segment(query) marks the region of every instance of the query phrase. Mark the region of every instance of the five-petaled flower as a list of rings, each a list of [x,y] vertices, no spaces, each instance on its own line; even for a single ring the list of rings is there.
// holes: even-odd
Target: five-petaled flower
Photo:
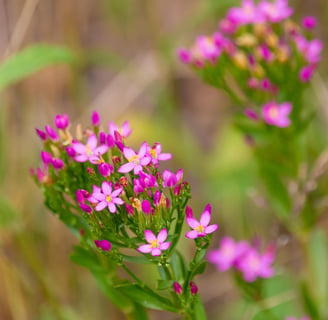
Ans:
[[[145,230],[144,234],[145,238],[148,243],[148,244],[143,245],[139,246],[137,250],[140,252],[145,253],[151,253],[152,256],[159,256],[163,250],[167,250],[170,247],[171,243],[169,242],[164,242],[167,238],[167,229],[164,228],[159,232],[157,238],[155,235],[151,230]]]
[[[146,154],[147,150],[147,144],[145,141],[141,146],[138,153],[136,153],[133,149],[125,147],[124,146],[123,153],[125,157],[129,162],[125,164],[122,165],[118,170],[118,172],[123,173],[127,173],[133,170],[134,170],[134,174],[137,175],[142,171],[142,167],[148,165],[151,161],[151,157]]]
[[[291,111],[292,107],[292,106],[289,102],[285,102],[279,105],[275,102],[270,102],[266,104],[265,104],[262,109],[262,114],[264,119],[267,124],[279,127],[286,127],[290,125],[290,120],[288,117]]]
[[[105,154],[108,150],[109,147],[106,145],[101,145],[97,148],[97,143],[98,143],[96,134],[91,134],[88,139],[86,145],[81,144],[83,143],[78,142],[74,142],[72,143],[72,147],[76,153],[75,158],[74,156],[75,161],[80,162],[85,162],[89,160],[92,164],[98,164],[102,161],[101,160],[99,156]]]
[[[111,213],[115,213],[117,209],[115,205],[120,205],[124,204],[124,201],[120,198],[118,196],[122,191],[124,189],[120,188],[116,189],[117,190],[112,191],[112,184],[113,183],[104,181],[101,188],[94,187],[94,191],[92,195],[87,199],[91,202],[98,202],[98,203],[95,208],[96,211],[102,211],[105,207],[109,207],[108,208]]]
[[[190,239],[194,239],[200,237],[204,237],[208,234],[212,233],[218,229],[218,225],[217,224],[209,225],[210,220],[211,216],[211,205],[207,204],[202,214],[201,213],[200,221],[198,221],[193,217],[193,213],[192,209],[188,206],[186,208],[186,219],[188,226],[194,230],[192,230],[187,232],[185,236]]]

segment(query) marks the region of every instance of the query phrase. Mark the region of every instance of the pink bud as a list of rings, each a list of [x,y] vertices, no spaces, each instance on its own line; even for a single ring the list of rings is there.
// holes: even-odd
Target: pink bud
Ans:
[[[89,214],[92,213],[92,208],[90,206],[83,203],[80,204],[80,209],[85,212]]]
[[[173,190],[173,194],[176,196],[179,196],[181,191],[181,184],[179,184],[175,186]]]
[[[65,149],[68,156],[70,157],[74,157],[76,154],[75,150],[71,147],[69,146],[68,145]]]
[[[100,144],[106,144],[107,140],[107,134],[105,132],[101,131],[99,134],[99,140]]]
[[[152,213],[151,212],[151,208],[152,210],[150,202],[147,200],[143,200],[142,205],[142,211],[146,214]]]
[[[45,141],[47,138],[47,134],[43,131],[39,129],[35,128],[37,129],[35,129],[38,136],[40,137],[42,141]]]
[[[107,163],[103,162],[98,165],[98,170],[101,175],[105,177],[107,177],[111,175],[111,174],[114,170],[113,166]]]
[[[192,295],[196,295],[198,293],[198,289],[197,285],[193,284],[190,289],[190,291]]]
[[[52,159],[52,154],[49,154],[51,153],[45,151],[41,151],[41,158],[44,164],[48,164],[51,163]]]
[[[186,209],[186,217],[189,218],[193,217],[193,212],[190,206],[187,206]]]
[[[100,117],[97,111],[94,111],[92,114],[91,118],[91,122],[93,126],[99,126],[100,122]]]
[[[45,129],[46,133],[48,134],[49,138],[55,142],[59,140],[59,138],[56,132],[51,126],[47,125],[46,124]]]
[[[53,158],[55,159],[52,159],[51,163],[55,169],[62,169],[64,167],[64,163],[61,159],[57,158]]]
[[[311,29],[315,28],[315,27],[317,23],[317,21],[315,17],[310,16],[306,16],[305,18],[304,16],[302,23],[303,27],[307,29]]]
[[[111,243],[109,241],[105,240],[96,240],[94,241],[96,245],[96,246],[104,251],[108,251],[111,250]]]
[[[87,173],[91,175],[94,175],[95,173],[94,169],[90,168],[92,167],[87,167]]]
[[[161,194],[159,190],[156,190],[154,194],[153,201],[154,205],[156,206],[160,205]]]
[[[133,215],[134,213],[134,208],[130,205],[126,203],[125,206],[126,210],[128,214],[129,215]]]
[[[62,115],[59,114],[55,116],[55,126],[59,129],[65,130],[68,127],[69,123],[69,119],[67,114],[64,114]]]
[[[176,294],[178,295],[182,294],[183,290],[182,286],[177,282],[176,281],[173,283],[173,287]]]
[[[107,137],[107,144],[110,148],[115,146],[115,141],[112,135],[108,134]]]

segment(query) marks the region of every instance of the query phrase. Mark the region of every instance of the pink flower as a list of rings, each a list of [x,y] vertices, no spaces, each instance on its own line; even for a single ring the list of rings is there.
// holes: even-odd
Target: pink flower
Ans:
[[[96,246],[104,251],[110,251],[112,246],[110,242],[106,240],[96,240],[94,241],[96,245]]]
[[[204,36],[200,36],[196,39],[196,43],[195,45],[197,49],[196,50],[204,60],[207,60],[212,62],[215,63],[218,57],[221,53],[222,49],[215,44],[213,37]]]
[[[125,121],[122,125],[121,129],[113,122],[109,122],[108,128],[109,134],[113,137],[115,137],[115,132],[117,132],[119,133],[121,137],[126,138],[130,135],[132,131],[131,129],[128,121]]]
[[[147,145],[147,153],[151,158],[153,160],[151,160],[154,165],[158,164],[158,161],[164,161],[169,160],[172,158],[172,154],[170,153],[161,153],[162,149],[162,147],[160,143],[155,143],[153,147],[151,149],[151,147]]]
[[[100,122],[100,117],[98,112],[96,111],[95,110],[92,114],[91,118],[91,122],[93,126],[99,126]]]
[[[290,125],[290,120],[288,117],[291,111],[292,107],[291,103],[285,102],[279,105],[275,102],[270,102],[268,103],[262,107],[262,114],[265,121],[267,124],[272,125],[280,127],[286,127]]]
[[[96,190],[88,199],[92,204],[93,199],[94,200],[98,203],[95,208],[96,211],[102,211],[105,207],[109,207],[108,208],[111,213],[115,213],[117,209],[115,205],[120,205],[124,204],[124,201],[120,198],[118,196],[122,191],[124,189],[120,188],[116,189],[117,190],[112,191],[112,184],[113,183],[104,181],[102,184],[101,191],[99,187],[99,189],[93,189]]]
[[[192,63],[192,55],[191,51],[188,50],[184,48],[180,48],[177,50],[177,54],[179,58],[182,63],[188,64]]]
[[[290,17],[293,13],[293,9],[289,7],[288,6],[288,1],[286,0],[277,0],[273,3],[269,1],[263,0],[259,3],[259,4],[258,8],[267,19],[271,22],[275,23],[280,22],[280,21]]]
[[[118,170],[118,172],[123,173],[127,173],[133,170],[134,170],[134,174],[137,175],[142,171],[142,167],[148,165],[151,161],[151,157],[146,154],[147,150],[147,144],[145,141],[141,146],[139,151],[137,154],[133,149],[125,147],[124,146],[123,153],[125,157],[129,162],[125,164],[122,165]]]
[[[178,183],[182,181],[183,175],[183,170],[181,169],[179,169],[176,174],[173,173],[168,170],[164,170],[162,176],[163,180],[162,184],[164,188],[167,187],[173,187]]]
[[[159,233],[157,237],[154,234],[151,230],[145,230],[144,234],[145,238],[148,243],[148,244],[143,245],[139,246],[137,250],[140,252],[145,253],[151,253],[152,256],[157,256],[161,255],[162,250],[166,250],[170,247],[171,243],[169,242],[164,242],[167,238],[167,229],[163,228]]]
[[[230,20],[228,21],[232,21],[237,25],[241,25],[253,23],[259,23],[264,22],[264,18],[261,11],[257,9],[259,8],[254,4],[253,0],[243,0],[241,7],[234,7],[229,10],[226,19]]]
[[[259,117],[256,111],[252,109],[248,108],[247,109],[246,108],[244,112],[245,116],[246,116],[250,119],[257,121],[259,118]]]
[[[92,164],[96,164],[100,163],[101,158],[100,160],[99,156],[105,154],[108,150],[109,147],[106,145],[101,145],[97,148],[97,143],[98,143],[96,134],[91,134],[88,139],[86,146],[79,142],[74,142],[72,143],[72,147],[76,153],[75,158],[74,156],[75,161],[80,162],[85,162],[89,160]]]
[[[313,65],[307,65],[301,69],[299,73],[299,77],[302,82],[309,82],[312,77],[313,73],[315,69],[315,66]]]
[[[191,208],[188,205],[186,208],[186,219],[187,223],[192,230],[188,232],[187,232],[185,236],[190,239],[194,239],[200,237],[204,237],[208,234],[212,233],[218,229],[218,225],[217,224],[209,225],[210,220],[211,216],[211,207],[208,203],[208,205],[206,205],[205,209],[201,215],[200,220],[201,221],[197,221],[193,216],[193,213]]]
[[[274,275],[274,271],[271,266],[273,262],[275,257],[275,253],[273,248],[269,248],[263,255],[259,254],[254,248],[251,247],[247,250],[246,250],[242,256],[240,256],[236,263],[236,268],[242,272],[244,280],[248,282],[254,282],[258,277],[265,278],[269,278]]]
[[[305,57],[308,62],[312,64],[318,63],[321,59],[321,53],[323,46],[323,45],[322,41],[318,39],[315,39],[307,43],[307,46],[305,52]]]
[[[45,130],[47,134],[52,141],[57,142],[59,139],[58,134],[56,132],[51,126],[47,125],[45,126]]]
[[[235,242],[231,237],[225,237],[221,239],[219,249],[216,249],[209,252],[207,257],[209,262],[214,263],[219,271],[225,271],[229,269],[234,266],[238,258],[245,250],[249,248],[249,245],[244,241],[239,242]]]

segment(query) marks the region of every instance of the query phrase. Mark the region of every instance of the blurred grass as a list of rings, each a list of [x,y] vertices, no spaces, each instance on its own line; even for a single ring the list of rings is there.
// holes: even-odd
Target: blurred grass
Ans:
[[[98,2],[87,0],[55,0],[39,2],[30,22],[21,33],[25,35],[18,49],[42,43],[63,47],[78,54],[81,60],[75,68],[52,66],[10,86],[0,94],[0,209],[0,282],[3,286],[0,292],[0,320],[103,319],[123,319],[121,315],[101,293],[90,273],[69,261],[69,255],[76,240],[44,207],[41,194],[28,175],[29,167],[38,165],[41,145],[33,129],[51,123],[56,113],[68,113],[75,124],[78,120],[88,121],[90,112],[95,107],[89,102],[96,101],[100,94],[108,92],[115,77],[122,74],[126,75],[127,87],[118,87],[117,98],[101,104],[101,112],[103,119],[121,122],[130,119],[134,132],[131,143],[136,146],[145,140],[149,142],[161,141],[164,151],[173,152],[173,160],[166,165],[173,171],[183,167],[186,180],[191,183],[194,196],[191,203],[198,214],[209,201],[213,204],[213,220],[220,224],[220,232],[215,236],[213,246],[220,236],[231,233],[238,238],[268,235],[267,228],[274,234],[271,219],[265,215],[265,210],[251,202],[249,198],[257,184],[253,177],[255,169],[251,160],[251,152],[237,132],[229,125],[231,110],[225,97],[210,90],[176,60],[175,49],[179,46],[189,46],[196,35],[212,31],[228,6],[238,3],[234,0],[197,0],[161,1],[105,0]],[[208,285],[201,293],[212,319],[240,319],[223,306],[238,300],[235,294],[229,294],[230,300],[212,304],[213,299],[218,299],[216,288],[228,275],[215,272],[210,266],[208,275],[201,280]],[[23,8],[20,0],[1,1],[0,48],[3,60]],[[156,57],[156,79],[138,89],[133,69],[128,69],[136,57],[143,57],[150,53]],[[297,15],[316,14],[323,26],[317,30],[322,39],[328,39],[324,22],[328,9],[325,1],[295,1]],[[174,319],[171,314],[152,312],[152,319]],[[123,105],[120,97],[136,92],[127,106]],[[224,294],[235,290],[228,281],[223,289]],[[327,64],[323,62],[322,75],[325,84]],[[186,244],[182,249],[187,256],[192,248]],[[254,233],[254,220],[259,228]],[[241,308],[245,308],[245,302],[240,302]],[[324,128],[328,120],[322,119]],[[239,309],[233,304],[234,313]]]

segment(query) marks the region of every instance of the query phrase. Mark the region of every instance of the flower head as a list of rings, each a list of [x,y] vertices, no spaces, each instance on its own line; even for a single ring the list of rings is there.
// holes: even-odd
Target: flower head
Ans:
[[[81,144],[83,143],[78,142],[74,142],[72,143],[72,147],[76,153],[75,158],[74,156],[75,161],[80,162],[85,162],[89,160],[92,164],[97,164],[101,161],[99,156],[105,154],[108,150],[108,146],[106,145],[101,145],[97,148],[97,143],[98,143],[96,134],[91,134],[88,139],[86,145]]]
[[[287,116],[291,113],[292,106],[289,102],[285,102],[279,105],[275,102],[270,102],[263,106],[262,110],[262,114],[265,121],[267,124],[272,125],[280,127],[286,127],[290,125],[290,120]]]
[[[94,241],[96,245],[96,246],[104,251],[110,251],[112,246],[110,242],[106,240],[96,240]]]
[[[123,188],[119,188],[113,191],[112,188],[112,184],[113,183],[104,181],[101,188],[95,188],[93,194],[88,198],[89,202],[93,202],[98,203],[95,208],[96,211],[102,211],[105,207],[109,207],[108,208],[111,213],[115,213],[117,209],[115,205],[120,205],[124,204],[124,201],[120,198],[117,196],[122,192]]]
[[[158,161],[164,161],[169,160],[172,158],[172,154],[170,153],[161,153],[162,147],[160,143],[155,143],[153,147],[152,148],[148,146],[147,151],[147,152],[151,158],[151,160],[154,165],[158,164]]]
[[[169,242],[165,242],[165,241],[167,237],[167,229],[163,228],[159,233],[157,237],[154,234],[151,230],[145,230],[144,234],[145,238],[148,243],[148,244],[143,245],[139,246],[137,250],[140,252],[145,253],[151,253],[152,256],[159,256],[163,250],[167,250],[170,247],[171,243]]]
[[[122,165],[118,170],[118,172],[123,173],[127,173],[133,170],[134,170],[134,174],[138,175],[142,170],[142,167],[148,165],[151,161],[151,157],[146,154],[147,150],[147,144],[145,141],[141,146],[139,151],[137,154],[133,149],[125,147],[124,146],[123,153],[125,157],[128,161],[128,163]]]
[[[209,225],[210,220],[211,216],[211,207],[208,203],[208,205],[206,205],[205,209],[201,215],[200,220],[201,221],[197,221],[193,216],[193,213],[191,208],[187,205],[186,212],[186,219],[187,223],[192,230],[188,232],[187,232],[185,236],[190,239],[194,239],[200,237],[204,237],[208,234],[212,233],[218,229],[218,225],[217,224]]]
[[[181,169],[179,169],[176,174],[175,174],[168,170],[164,170],[162,176],[163,180],[163,184],[162,182],[163,187],[173,187],[178,183],[182,181],[183,175],[183,170]]]
[[[55,117],[55,126],[59,129],[65,130],[68,127],[69,123],[69,119],[67,114],[62,114],[64,115],[57,114]]]
[[[130,135],[132,131],[131,129],[128,121],[125,121],[122,125],[122,127],[120,128],[113,122],[109,122],[108,127],[109,134],[113,137],[115,137],[115,132],[119,133],[120,136],[124,138],[126,138]]]

